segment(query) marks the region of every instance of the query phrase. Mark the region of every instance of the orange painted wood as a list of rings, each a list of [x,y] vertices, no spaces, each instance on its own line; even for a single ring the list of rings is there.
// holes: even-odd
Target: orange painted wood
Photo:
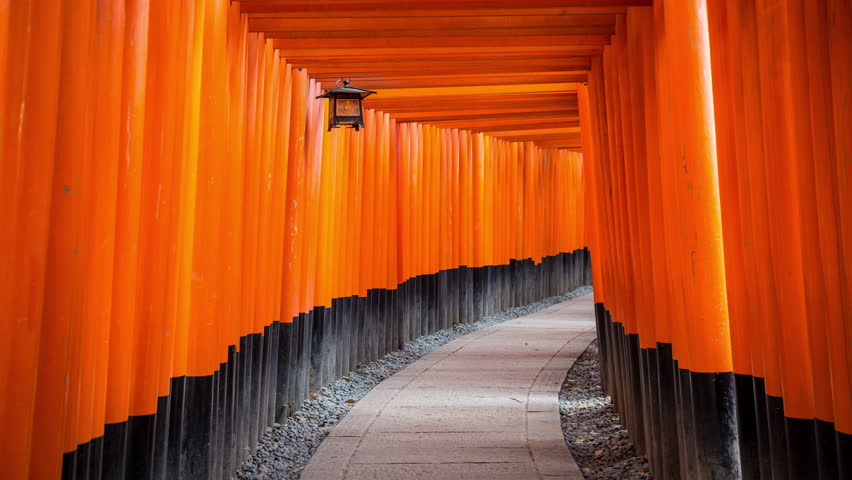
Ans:
[[[69,311],[56,311],[60,298],[47,296],[52,290],[52,275],[45,269],[51,258],[60,253],[64,261],[56,273],[71,275],[74,262],[72,244],[61,247],[49,237],[53,195],[65,195],[65,204],[71,203],[63,187],[54,184],[54,179],[43,174],[56,166],[56,148],[63,144],[56,129],[41,130],[44,125],[68,124],[60,98],[61,46],[66,37],[63,30],[64,22],[70,20],[54,1],[31,6],[20,2],[3,9],[0,19],[1,29],[9,36],[0,43],[0,59],[7,67],[4,72],[0,127],[0,149],[3,158],[0,176],[8,186],[2,194],[2,216],[15,235],[3,235],[1,303],[5,317],[0,323],[4,353],[0,371],[0,421],[3,431],[0,443],[4,453],[0,459],[0,468],[10,476],[24,478],[31,474],[31,453],[46,461],[35,471],[53,474],[60,471],[61,461],[55,454],[62,449],[62,432],[50,432],[42,442],[55,453],[51,458],[34,451],[34,419],[39,402],[38,388],[46,383],[52,388],[40,390],[63,395],[63,371],[45,366],[42,376],[36,377],[43,349],[60,345],[63,328],[70,320]],[[57,278],[58,283],[67,285],[71,278]],[[63,402],[57,402],[58,414],[65,408]],[[55,330],[46,328],[51,321],[57,324]],[[52,365],[59,367],[61,357]]]
[[[540,54],[544,52],[548,52],[554,55],[588,56],[599,55],[601,46],[605,43],[591,45],[577,44],[548,44],[540,45],[533,41],[531,45],[511,45],[473,46],[413,46],[359,47],[358,54],[366,56],[407,56],[442,55],[495,54]],[[352,49],[332,44],[307,48],[294,48],[285,44],[282,40],[277,40],[275,45],[281,55],[287,58],[300,57],[348,57]],[[456,43],[464,43],[456,38]],[[602,40],[598,37],[596,41]]]
[[[280,18],[292,19],[301,18],[311,19],[322,18],[348,19],[353,18],[396,18],[401,16],[425,18],[436,17],[483,17],[506,16],[606,15],[625,14],[627,9],[622,6],[599,6],[591,5],[585,6],[535,7],[528,8],[522,5],[513,5],[508,8],[468,7],[464,5],[454,5],[455,8],[429,9],[426,5],[420,5],[413,8],[400,9],[387,6],[379,10],[335,9],[332,18],[328,10],[309,10],[293,11],[282,7],[281,2],[277,6],[260,3],[251,3],[241,2],[241,7],[248,17],[254,19],[269,18],[275,19]]]
[[[110,342],[106,397],[106,423],[113,423],[126,420],[129,414],[132,382],[131,374],[133,363],[142,360],[135,358],[133,344],[135,337],[143,326],[139,322],[136,314],[141,197],[144,153],[144,127],[146,100],[146,82],[148,50],[148,42],[133,42],[137,38],[147,39],[149,27],[149,5],[145,2],[133,2],[127,5],[125,23],[122,90],[119,122],[128,126],[120,131],[118,158],[126,159],[118,167],[116,211],[122,213],[116,217],[115,250],[121,252],[130,262],[115,262],[113,282],[114,293],[111,308]]]
[[[479,9],[492,12],[496,9],[514,9],[527,10],[535,8],[557,8],[564,9],[581,8],[586,9],[593,8],[599,11],[608,7],[616,7],[621,9],[626,5],[650,5],[650,0],[536,0],[520,5],[510,0],[475,0],[466,2],[462,4],[448,0],[437,1],[427,4],[412,0],[397,1],[387,0],[354,1],[346,0],[333,0],[292,2],[284,0],[249,0],[241,2],[243,12],[276,12],[287,11],[301,14],[314,11],[326,13],[330,10],[343,12],[358,11],[364,11],[368,15],[375,15],[374,11],[399,10],[421,10],[426,11],[441,10],[443,15],[460,10]]]
[[[482,120],[461,123],[443,122],[440,125],[444,128],[465,128],[472,131],[484,132],[523,128],[528,129],[561,127],[580,127],[579,121],[560,121],[565,117],[555,116],[552,118],[530,118],[522,119]]]
[[[424,29],[454,31],[461,29],[518,28],[533,28],[537,27],[556,28],[594,26],[611,26],[615,24],[615,14],[584,14],[582,15],[509,15],[487,16],[442,16],[424,17],[410,16],[346,17],[338,16],[326,17],[320,23],[314,18],[262,18],[249,18],[250,31],[278,32],[345,31],[398,30],[420,30]]]
[[[770,38],[775,38],[772,53],[765,55],[761,52],[759,65],[764,133],[764,157],[767,165],[776,164],[780,167],[767,170],[768,199],[771,205],[769,212],[770,241],[774,274],[773,284],[777,293],[778,311],[771,328],[778,328],[782,386],[785,399],[785,414],[794,418],[813,418],[813,391],[810,383],[811,365],[808,349],[802,249],[802,206],[798,200],[800,192],[798,167],[795,160],[796,144],[794,138],[795,112],[792,104],[793,74],[789,59],[792,46],[786,26],[791,14],[784,5],[770,5],[760,1],[755,3],[758,22],[758,44],[761,51],[769,46]],[[800,368],[793,369],[785,367],[796,363]]]
[[[827,5],[827,16],[830,20],[827,29],[831,70],[832,113],[834,128],[834,166],[836,173],[836,181],[835,188],[837,193],[836,206],[838,214],[839,251],[841,252],[842,268],[840,287],[840,294],[843,311],[842,320],[838,319],[831,321],[830,328],[834,339],[844,331],[840,324],[845,326],[846,338],[849,338],[852,309],[852,255],[847,254],[852,250],[852,220],[844,213],[852,203],[852,162],[849,161],[852,150],[852,143],[847,133],[852,122],[852,113],[837,99],[848,99],[852,93],[850,82],[852,78],[852,65],[848,53],[848,46],[852,36],[852,7],[847,2],[830,0]],[[846,347],[846,370],[839,366],[840,376],[834,380],[842,384],[835,391],[840,395],[835,402],[836,408],[837,430],[846,433],[852,433],[852,402],[848,402],[852,369],[852,356]],[[836,352],[832,357],[837,361],[834,366],[841,360]],[[835,352],[839,345],[832,346]]]
[[[396,286],[410,277],[456,267],[494,265],[591,246],[596,294],[628,333],[638,333],[643,349],[671,341],[679,367],[699,372],[731,371],[764,378],[767,394],[784,397],[786,416],[834,421],[839,431],[852,433],[848,306],[852,305],[850,187],[848,117],[850,8],[846,2],[684,0],[657,2],[642,0],[420,1],[380,0],[181,2],[131,0],[126,2],[14,2],[0,10],[0,136],[3,220],[2,302],[8,320],[0,323],[4,360],[0,362],[1,470],[12,477],[54,478],[61,467],[61,455],[104,433],[104,424],[153,413],[174,376],[212,374],[242,337],[338,298]],[[341,77],[380,92],[367,101],[367,129],[326,131],[327,103],[314,97]]]
[[[571,50],[551,50],[532,52],[492,51],[463,51],[456,53],[409,53],[393,52],[389,54],[365,54],[360,49],[356,52],[348,51],[338,56],[301,56],[287,57],[296,67],[305,67],[336,68],[344,65],[359,66],[368,66],[380,63],[402,64],[420,62],[435,66],[446,65],[458,65],[465,62],[480,62],[485,61],[515,63],[531,62],[529,63],[560,61],[566,66],[581,66],[588,65],[590,61],[589,53],[584,54]],[[283,55],[283,50],[278,52]]]
[[[328,42],[337,42],[346,41],[359,43],[368,39],[388,38],[403,39],[407,42],[416,39],[440,36],[447,38],[459,37],[484,39],[486,37],[500,38],[515,37],[550,37],[557,38],[577,36],[583,36],[580,44],[591,45],[594,41],[590,42],[591,36],[610,35],[614,33],[612,26],[535,27],[530,28],[518,27],[491,28],[456,30],[416,28],[418,29],[375,30],[363,25],[361,29],[347,30],[327,30],[299,31],[281,30],[277,28],[261,30],[270,38],[283,39],[281,44],[298,48],[303,48],[312,41],[321,40]],[[572,46],[577,43],[565,43]],[[367,45],[373,45],[368,40]]]
[[[484,118],[499,119],[507,119],[514,118],[519,114],[541,114],[544,118],[551,117],[569,116],[569,118],[578,115],[578,110],[574,109],[547,107],[541,108],[485,108],[470,110],[465,113],[456,111],[410,112],[395,113],[391,112],[391,116],[399,121],[416,121],[421,122],[442,121],[456,121],[466,119],[471,119],[475,120]]]
[[[362,53],[383,49],[393,49],[397,50],[416,49],[462,48],[466,50],[470,48],[522,48],[526,47],[527,51],[534,51],[543,47],[554,49],[569,47],[595,48],[609,43],[609,36],[605,34],[555,35],[512,36],[505,32],[503,36],[471,36],[417,37],[407,36],[385,37],[371,37],[361,38],[357,40]],[[275,47],[287,51],[306,51],[327,49],[334,44],[324,37],[309,38],[275,39],[274,43]]]
[[[2,466],[14,476],[54,477],[61,466],[61,455],[103,433],[105,423],[155,413],[158,397],[168,394],[172,377],[211,375],[243,337],[340,297],[366,293],[370,288],[392,288],[409,277],[464,265],[504,263],[515,257],[537,259],[579,246],[576,185],[566,153],[547,153],[533,143],[512,143],[494,135],[514,135],[518,139],[578,144],[576,86],[597,49],[554,47],[430,47],[396,57],[372,56],[369,49],[356,62],[328,62],[329,69],[353,69],[387,61],[398,72],[414,73],[385,78],[379,111],[368,111],[368,129],[325,132],[327,105],[319,99],[324,58],[299,57],[294,61],[262,32],[250,32],[244,4],[209,2],[186,4],[153,0],[40,11],[25,1],[0,12],[0,59],[7,65],[27,64],[2,75],[4,158],[19,159],[3,165],[3,178],[15,178],[3,210],[17,233],[1,237],[9,250],[26,253],[3,278],[5,303],[29,329],[2,323],[10,341],[2,370],[3,412],[13,407],[20,415],[1,419],[17,460]],[[619,8],[595,7],[571,11],[590,18],[538,18],[530,27],[573,32],[606,32]],[[410,123],[414,115],[439,122],[467,119],[496,134],[484,135],[448,126]],[[437,86],[443,106],[412,95],[419,85]],[[423,75],[423,64],[440,65],[446,57],[457,64],[440,75]],[[517,21],[482,34],[486,43],[496,43]],[[24,278],[32,295],[10,297],[13,283]],[[572,215],[572,225],[541,226],[556,215]],[[571,192],[560,190],[555,182],[571,184]],[[53,432],[33,438],[33,428]]]

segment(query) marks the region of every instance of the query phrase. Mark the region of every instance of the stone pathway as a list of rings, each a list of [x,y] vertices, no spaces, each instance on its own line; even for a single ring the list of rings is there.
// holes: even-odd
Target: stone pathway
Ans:
[[[565,443],[560,426],[558,393],[567,370],[595,337],[593,296],[588,294],[553,306],[535,313],[466,335],[435,350],[378,385],[354,407],[323,442],[300,477],[306,480],[361,479],[566,479],[579,480],[583,478]]]

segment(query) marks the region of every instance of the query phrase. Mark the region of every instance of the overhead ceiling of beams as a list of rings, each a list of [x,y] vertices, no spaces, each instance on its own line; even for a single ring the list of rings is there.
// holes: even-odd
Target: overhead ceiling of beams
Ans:
[[[576,88],[586,80],[592,56],[600,54],[602,46],[609,43],[618,15],[624,15],[628,7],[650,5],[652,0],[242,0],[240,9],[249,15],[249,31],[264,32],[288,63],[297,68],[307,68],[310,76],[329,89],[342,77],[352,80],[353,86],[380,91],[365,101],[367,107],[385,111],[400,122],[414,121],[452,128],[463,128],[514,141],[533,141],[545,147],[579,148],[580,140]]]

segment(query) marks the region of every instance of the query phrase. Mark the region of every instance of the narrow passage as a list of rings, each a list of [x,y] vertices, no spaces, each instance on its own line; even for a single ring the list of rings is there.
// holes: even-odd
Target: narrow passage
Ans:
[[[595,336],[593,295],[585,295],[553,306],[535,313],[466,335],[435,350],[378,385],[354,407],[321,445],[302,475],[302,480],[380,478],[433,479],[448,478],[485,479],[583,479],[567,447],[560,427],[558,393],[566,372]]]

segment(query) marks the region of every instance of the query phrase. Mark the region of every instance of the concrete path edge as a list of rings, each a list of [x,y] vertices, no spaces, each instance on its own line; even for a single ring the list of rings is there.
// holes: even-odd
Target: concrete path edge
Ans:
[[[466,465],[481,470],[488,461],[467,462],[448,451],[448,458],[394,459],[392,449],[388,450],[375,471],[358,473],[369,463],[354,462],[356,455],[366,456],[365,438],[380,438],[392,436],[392,432],[370,431],[382,414],[393,415],[397,409],[387,407],[403,392],[444,392],[449,396],[465,391],[464,379],[461,384],[436,385],[430,390],[417,388],[429,384],[424,374],[439,374],[434,367],[450,359],[455,360],[468,351],[472,351],[471,358],[487,362],[493,355],[495,363],[511,349],[501,343],[511,342],[523,358],[522,340],[533,341],[534,345],[549,348],[552,354],[543,366],[518,371],[518,381],[527,384],[523,412],[523,436],[529,456],[529,463],[535,469],[514,478],[526,478],[578,480],[583,478],[564,440],[560,424],[558,393],[566,374],[573,364],[595,337],[593,298],[591,294],[562,302],[535,313],[468,334],[438,348],[376,386],[346,415],[319,447],[300,477],[304,480],[329,480],[363,478],[405,478],[402,468],[412,468],[424,474],[422,478],[479,478],[463,473]],[[445,466],[453,464],[453,470],[436,467],[435,475],[426,475],[428,465]],[[496,460],[490,477],[497,478],[503,466]],[[425,435],[442,435],[441,430],[433,432],[410,432]],[[480,438],[499,433],[481,432]],[[431,422],[443,420],[430,417]],[[513,475],[505,471],[507,479]],[[483,349],[484,355],[476,353]]]

